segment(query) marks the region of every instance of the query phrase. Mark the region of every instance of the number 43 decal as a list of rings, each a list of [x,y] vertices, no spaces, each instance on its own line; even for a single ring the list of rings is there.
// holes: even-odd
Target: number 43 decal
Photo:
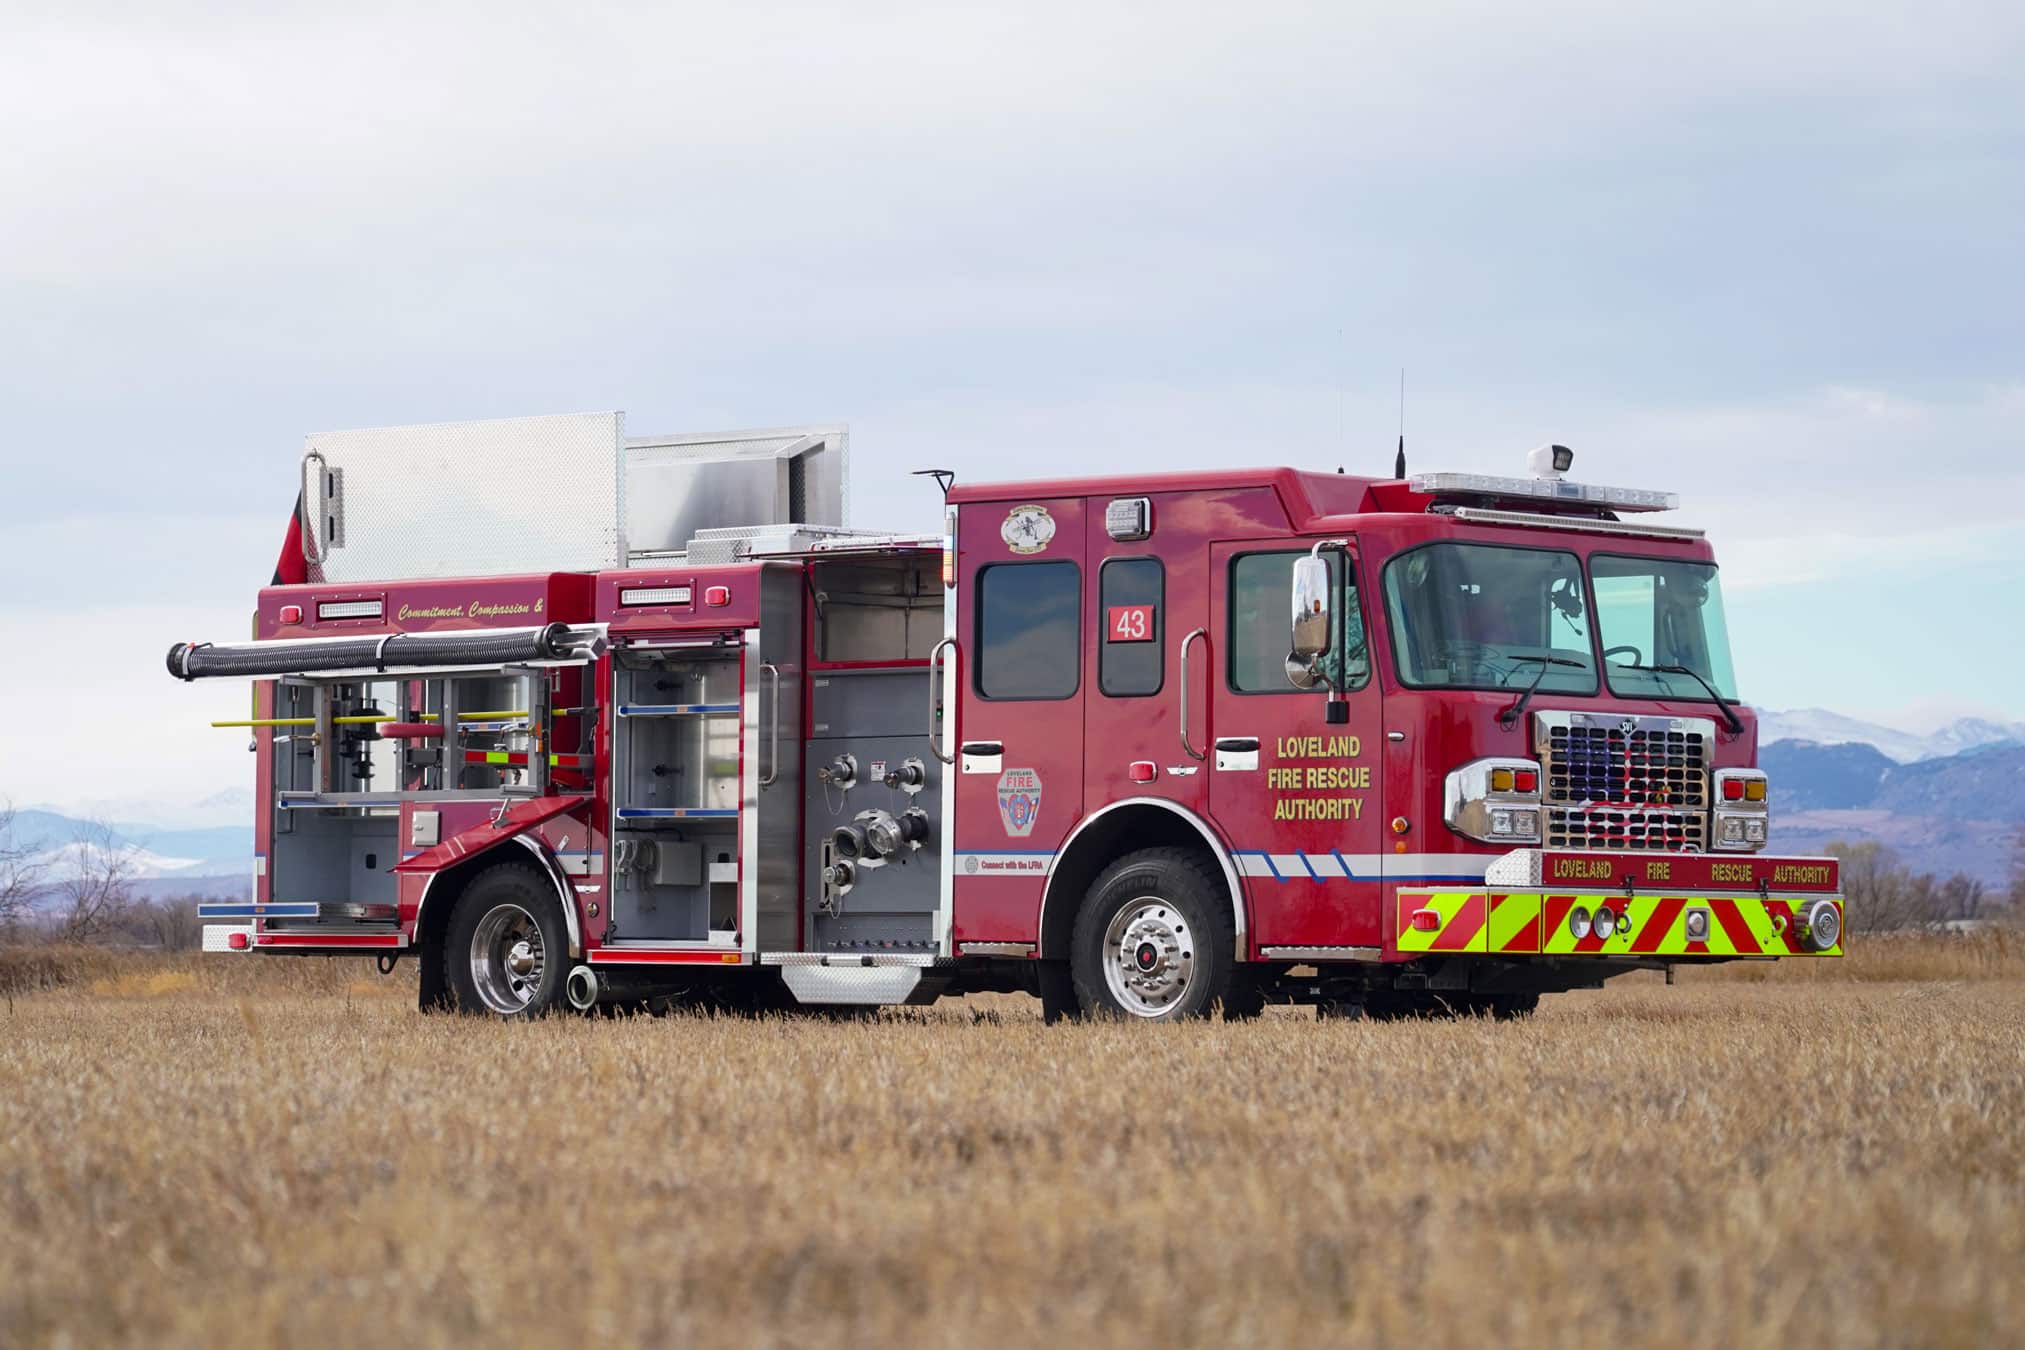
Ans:
[[[1155,640],[1154,623],[1155,607],[1150,605],[1109,606],[1107,613],[1107,640],[1113,642],[1150,642]]]

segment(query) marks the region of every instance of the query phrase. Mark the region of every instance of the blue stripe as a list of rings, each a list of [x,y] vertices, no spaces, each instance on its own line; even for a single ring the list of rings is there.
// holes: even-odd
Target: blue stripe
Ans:
[[[1358,879],[1356,875],[1339,850],[1333,848],[1330,853],[1342,870],[1346,879]]]
[[[1297,855],[1309,874],[1311,879],[1318,881],[1322,879],[1319,873],[1316,872],[1306,853],[1298,853]]]
[[[616,814],[620,819],[645,818],[735,818],[739,813],[736,808],[620,808]]]
[[[317,917],[320,907],[314,903],[283,902],[260,904],[199,904],[198,911],[199,918],[262,917]]]

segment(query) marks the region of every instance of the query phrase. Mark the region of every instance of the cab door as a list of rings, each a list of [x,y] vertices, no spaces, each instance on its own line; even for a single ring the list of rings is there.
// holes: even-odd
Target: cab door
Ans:
[[[1051,861],[1083,813],[1085,591],[1085,504],[1078,497],[964,503],[958,512],[957,643],[959,650],[952,872],[952,941],[1036,943],[1042,889]]]
[[[1379,773],[1383,740],[1379,686],[1372,676],[1365,613],[1354,546],[1324,548],[1331,584],[1330,656],[1322,665],[1342,689],[1296,687],[1285,669],[1291,643],[1290,592],[1293,563],[1309,550],[1256,541],[1213,546],[1209,725],[1201,726],[1212,813],[1233,851],[1248,897],[1250,957],[1272,960],[1275,948],[1381,946],[1380,858],[1385,836]]]

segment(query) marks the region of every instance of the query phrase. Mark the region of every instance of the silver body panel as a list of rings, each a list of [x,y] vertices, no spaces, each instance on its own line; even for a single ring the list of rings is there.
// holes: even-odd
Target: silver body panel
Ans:
[[[406,579],[558,571],[600,571],[682,554],[699,534],[729,527],[775,527],[798,521],[815,528],[813,538],[839,533],[847,517],[848,431],[832,426],[627,438],[621,412],[600,412],[316,433],[306,438],[301,474],[303,542],[311,581],[361,584]]]
[[[306,438],[302,514],[312,581],[348,582],[612,568],[626,559],[623,413],[603,412],[316,433]]]

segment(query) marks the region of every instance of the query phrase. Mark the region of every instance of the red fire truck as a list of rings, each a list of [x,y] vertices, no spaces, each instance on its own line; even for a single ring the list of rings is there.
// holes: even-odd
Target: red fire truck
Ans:
[[[416,958],[423,1004],[515,1017],[602,1004],[858,1008],[993,990],[1036,994],[1046,1015],[1251,1016],[1270,1003],[1313,1005],[1325,1015],[1523,1014],[1544,994],[1683,963],[1841,954],[1842,901],[1834,859],[1773,856],[1753,713],[1737,701],[1717,569],[1701,531],[1650,521],[1672,494],[1575,482],[1567,449],[1543,446],[1520,477],[1433,473],[1379,479],[1279,467],[972,484],[944,476],[941,531],[905,537],[844,528],[847,434],[835,426],[702,436],[628,437],[617,413],[336,433],[308,438],[299,505],[249,642],[177,644],[167,662],[178,679],[253,679],[251,728],[258,800],[252,900],[206,906],[207,951]]]

